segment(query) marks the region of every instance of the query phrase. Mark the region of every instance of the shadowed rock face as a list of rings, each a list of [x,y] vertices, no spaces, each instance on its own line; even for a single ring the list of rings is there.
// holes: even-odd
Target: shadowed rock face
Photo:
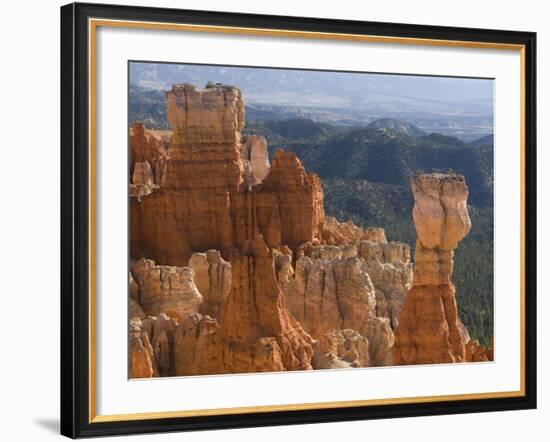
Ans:
[[[415,250],[415,263],[412,289],[406,298],[399,319],[399,325],[396,331],[393,352],[393,362],[397,365],[459,362],[466,362],[465,338],[458,316],[454,287],[451,280],[454,250],[459,242],[467,235],[471,227],[467,209],[468,188],[462,176],[432,174],[412,177],[411,182],[415,203],[413,217],[418,237]]]

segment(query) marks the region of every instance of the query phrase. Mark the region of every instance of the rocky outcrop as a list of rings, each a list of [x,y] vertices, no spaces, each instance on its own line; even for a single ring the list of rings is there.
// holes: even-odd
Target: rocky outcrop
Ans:
[[[412,266],[410,262],[410,251],[407,245],[398,242],[386,243],[384,232],[377,229],[371,239],[381,239],[385,242],[377,242],[370,240],[357,240],[356,244],[350,245],[353,238],[363,238],[365,235],[347,235],[341,246],[306,243],[299,248],[299,256],[294,262],[290,253],[279,253],[276,257],[277,276],[279,285],[284,292],[289,310],[311,336],[321,341],[342,329],[350,329],[369,341],[369,366],[384,366],[392,364],[392,347],[394,343],[394,330],[397,326],[402,305],[412,282]],[[346,366],[336,357],[317,358],[317,365],[327,366],[331,360],[339,367]],[[347,231],[358,232],[358,228],[348,224]],[[325,356],[328,350],[320,352]]]
[[[129,378],[146,378],[156,376],[158,376],[158,370],[156,366],[153,349],[150,342],[148,334],[141,329],[142,323],[139,318],[135,318],[130,321],[129,332]]]
[[[344,245],[355,244],[361,240],[365,240],[379,242],[387,242],[383,228],[376,228],[372,227],[362,228],[357,226],[351,221],[349,221],[342,223],[331,217],[325,217],[323,226],[322,227],[322,236],[326,243],[330,245]]]
[[[143,123],[135,123],[130,130],[130,174],[131,178],[130,189],[130,195],[140,200],[144,196],[148,195],[158,188],[164,185],[166,178],[167,169],[169,158],[168,152],[161,140],[150,131],[145,129]]]
[[[356,256],[342,257],[346,252],[345,248],[329,247],[330,252],[323,250],[326,246],[312,247],[314,257],[302,256],[296,262],[295,270],[292,265],[291,256],[282,254],[277,256],[278,282],[284,294],[289,309],[292,314],[315,339],[319,339],[327,333],[333,330],[345,329],[362,330],[367,320],[375,317],[376,302],[375,289],[367,272],[365,261]]]
[[[135,318],[140,319],[145,317],[146,316],[143,310],[139,304],[134,298],[130,298],[129,303],[129,318],[133,319]]]
[[[162,311],[179,320],[173,339],[174,373],[185,374],[310,369],[313,352],[312,339],[286,309],[284,298],[276,281],[271,248],[296,247],[319,236],[324,214],[319,177],[307,174],[294,154],[279,151],[269,167],[265,138],[240,136],[244,121],[244,106],[239,89],[220,86],[199,90],[189,85],[176,85],[167,93],[168,117],[173,129],[170,148],[170,160],[162,186],[131,200],[131,255],[135,259],[131,274],[140,288],[136,300],[146,314],[155,315]],[[141,180],[150,185],[150,176],[146,174]],[[141,260],[142,255],[151,258],[156,261]]]
[[[223,358],[222,339],[219,325],[216,319],[198,314],[194,314],[186,318],[186,320],[176,328],[174,336],[174,359],[175,375],[179,376],[190,375],[204,375],[224,373]]]
[[[237,192],[243,181],[243,165],[239,154],[240,148],[240,132],[244,125],[244,105],[239,88],[221,86],[200,90],[189,84],[174,85],[166,94],[167,100],[167,117],[173,129],[170,152],[171,159],[166,181],[166,189],[215,189]]]
[[[483,345],[480,344],[478,340],[471,340],[466,341],[465,348],[465,362],[485,362],[493,360],[492,350]]]
[[[130,377],[135,378],[163,376],[170,376],[174,375],[173,341],[174,333],[178,324],[177,319],[171,318],[162,312],[159,316],[148,316],[143,319],[134,318],[130,322]]]
[[[199,90],[190,85],[176,85],[167,93],[168,117],[173,129],[168,166],[162,186],[153,192],[142,192],[130,201],[130,252],[133,259],[147,257],[162,265],[185,266],[193,253],[214,249],[225,254],[235,248],[242,249],[246,241],[261,233],[270,248],[286,245],[294,249],[303,243],[320,236],[320,230],[324,220],[323,195],[320,181],[317,176],[306,173],[300,161],[293,153],[277,151],[270,168],[267,164],[267,150],[263,137],[242,137],[240,132],[244,124],[244,106],[240,91],[236,88],[220,86]],[[147,174],[141,180],[150,181]],[[140,168],[139,177],[144,176]]]
[[[145,377],[150,366],[154,376],[187,375],[296,370],[312,369],[314,341],[286,309],[284,297],[275,280],[273,257],[271,250],[264,243],[259,234],[244,251],[234,251],[231,268],[227,263],[221,265],[232,274],[230,290],[220,315],[220,320],[198,313],[187,314],[182,320],[181,315],[171,318],[163,313],[156,317],[150,316],[142,320],[136,318],[132,322],[136,339],[131,348],[132,356],[136,361],[136,369],[130,372],[137,377]],[[221,260],[218,253],[211,251],[209,255],[213,263],[219,265]],[[202,260],[201,254],[195,254],[195,262]]]
[[[194,253],[189,260],[189,266],[193,271],[193,279],[197,288],[203,297],[203,301],[199,310],[201,314],[213,317],[218,318],[223,304],[231,290],[232,273],[231,272],[231,264],[224,260],[221,256],[220,252],[215,250],[210,250],[205,253]]]
[[[235,251],[231,258],[232,268],[232,289],[223,306],[220,323],[223,340],[223,358],[224,370],[228,372],[243,372],[297,370],[312,369],[311,362],[313,354],[313,340],[286,308],[285,299],[275,277],[274,259],[272,251],[266,245],[261,235],[257,235],[253,241],[249,241],[243,251]]]
[[[235,245],[242,249],[248,239],[253,238],[258,233],[262,235],[267,245],[272,248],[287,246],[295,250],[303,243],[314,239],[320,236],[320,230],[324,220],[323,193],[319,177],[313,174],[307,174],[301,162],[294,153],[277,150],[274,157],[268,174],[261,183],[249,192],[238,195],[234,202]]]
[[[367,367],[370,365],[369,356],[369,340],[355,330],[346,329],[342,330],[334,330],[324,335],[316,347],[313,360],[314,369],[354,368],[361,367]]]
[[[415,250],[415,263],[412,289],[406,298],[399,319],[399,325],[396,332],[393,353],[393,362],[397,365],[460,362],[466,361],[465,339],[458,316],[454,287],[451,281],[454,251],[459,241],[467,235],[471,227],[467,206],[468,190],[463,176],[436,174],[413,176],[411,183],[415,204],[413,211],[413,217],[418,237]]]
[[[394,345],[394,333],[391,327],[389,318],[379,317],[375,317],[366,322],[363,332],[364,336],[369,340],[369,350],[371,366],[389,366],[393,365],[392,349]]]
[[[413,274],[413,267],[410,261],[410,249],[408,245],[400,242],[379,242],[364,240],[358,244],[358,256],[364,259],[367,264],[366,269],[376,290],[376,316],[389,318],[392,329],[394,330],[398,327],[400,313],[406,296],[412,286]]]
[[[244,164],[246,181],[249,189],[258,184],[260,184],[269,172],[270,166],[268,155],[267,142],[264,137],[253,135],[248,136],[244,136],[243,139],[241,151],[241,157]]]
[[[187,267],[163,266],[157,266],[154,261],[145,259],[130,262],[132,275],[139,288],[136,301],[146,314],[155,316],[163,312],[183,320],[188,316],[198,312],[200,306],[204,300],[194,283],[192,269]]]
[[[130,245],[132,258],[148,257],[163,265],[185,266],[193,252],[203,252],[210,249],[225,250],[233,246],[233,231],[230,213],[232,196],[240,191],[244,185],[244,167],[240,155],[240,132],[244,123],[244,106],[240,92],[237,88],[217,87],[201,90],[187,84],[173,86],[167,93],[167,113],[173,130],[170,149],[170,160],[167,169],[165,182],[161,189],[139,199],[130,199]]]

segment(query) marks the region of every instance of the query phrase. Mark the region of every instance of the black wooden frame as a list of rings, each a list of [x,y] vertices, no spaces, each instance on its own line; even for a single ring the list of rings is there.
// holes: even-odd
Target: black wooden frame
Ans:
[[[61,7],[61,434],[72,438],[91,436],[277,425],[492,411],[536,408],[536,33],[382,23],[229,13],[77,3]],[[89,346],[88,341],[89,325],[89,260],[88,228],[89,224],[88,139],[88,34],[87,19],[98,18],[274,29],[435,39],[490,43],[518,44],[525,46],[525,321],[525,396],[517,397],[325,409],[269,412],[212,416],[171,418],[89,423]]]

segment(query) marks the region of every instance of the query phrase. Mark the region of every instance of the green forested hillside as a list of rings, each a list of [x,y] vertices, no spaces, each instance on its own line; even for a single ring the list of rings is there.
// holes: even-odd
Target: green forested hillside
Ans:
[[[166,96],[164,91],[158,90],[141,88],[134,85],[129,85],[129,100],[128,104],[129,120],[130,123],[138,121],[144,123],[146,127],[157,129],[171,129],[167,119],[166,102]]]

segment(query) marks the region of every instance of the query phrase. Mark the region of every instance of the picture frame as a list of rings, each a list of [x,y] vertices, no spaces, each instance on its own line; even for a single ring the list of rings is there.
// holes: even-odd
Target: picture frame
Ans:
[[[524,32],[307,18],[173,9],[72,3],[61,8],[61,434],[71,438],[125,434],[247,427],[479,412],[536,408],[536,131],[536,33]],[[96,371],[98,355],[97,310],[98,229],[96,224],[98,199],[97,186],[105,172],[98,169],[97,147],[98,143],[97,116],[102,108],[97,96],[96,57],[104,43],[97,40],[98,29],[138,29],[176,34],[180,31],[207,35],[214,39],[221,35],[315,41],[319,43],[349,42],[356,44],[433,47],[440,49],[475,49],[481,51],[504,51],[519,57],[519,107],[517,111],[520,137],[517,141],[520,181],[514,184],[519,196],[520,227],[518,232],[519,258],[515,263],[519,277],[519,287],[509,289],[512,296],[516,298],[520,307],[518,317],[519,388],[509,391],[444,394],[349,400],[166,411],[152,410],[146,412],[105,414],[98,413],[97,402],[100,385]]]

